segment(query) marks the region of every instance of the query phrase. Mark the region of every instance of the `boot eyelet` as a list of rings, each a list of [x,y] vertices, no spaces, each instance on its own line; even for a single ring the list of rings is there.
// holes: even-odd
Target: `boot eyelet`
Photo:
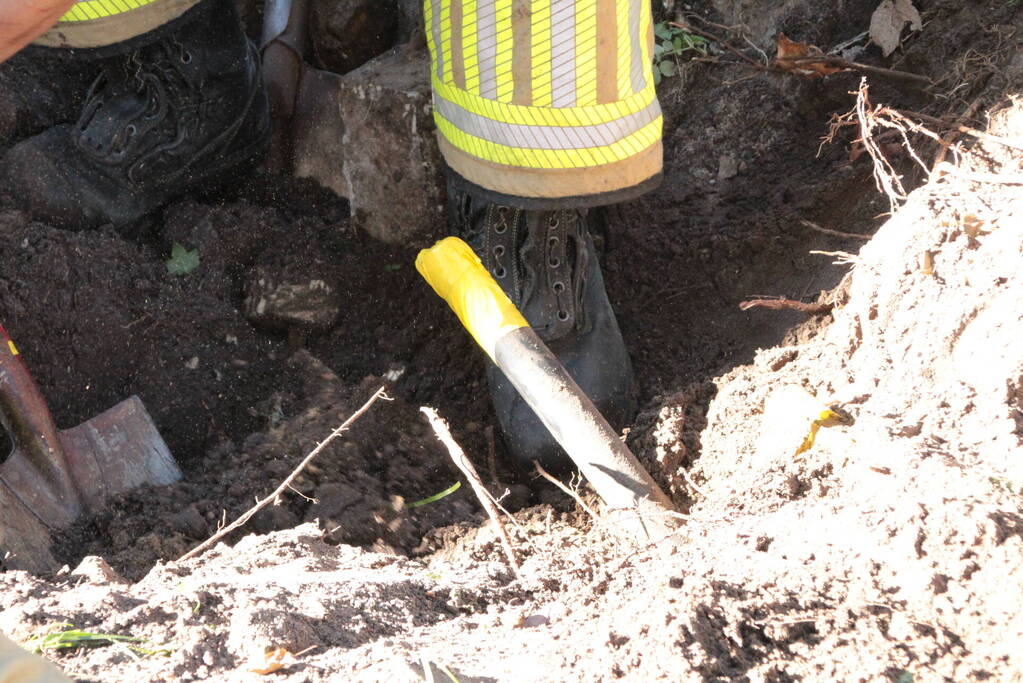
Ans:
[[[503,279],[507,274],[507,269],[503,267],[494,270],[494,277],[498,279]]]
[[[549,247],[553,248],[556,247],[559,241],[559,238],[553,236],[548,239],[548,243]]]
[[[565,286],[563,282],[559,281],[553,283],[552,287],[555,293],[561,294],[565,290]]]
[[[556,258],[557,257],[553,257],[549,259],[549,266],[553,268],[556,268],[560,266],[560,259]]]
[[[188,64],[192,62],[193,58],[190,52],[186,51],[180,55],[180,61],[184,64]]]
[[[136,135],[138,131],[136,126],[133,124],[131,124],[126,127],[125,131],[128,136],[132,136]]]
[[[494,230],[496,234],[503,235],[507,230],[507,223],[501,222],[494,226]]]
[[[568,320],[569,320],[570,316],[568,312],[564,311],[558,311],[557,316],[560,321],[564,322]]]
[[[548,226],[553,229],[559,227],[560,223],[560,220],[556,217],[552,217],[549,221]]]
[[[505,249],[504,245],[498,245],[493,248],[493,252],[495,256],[500,257],[505,254]]]

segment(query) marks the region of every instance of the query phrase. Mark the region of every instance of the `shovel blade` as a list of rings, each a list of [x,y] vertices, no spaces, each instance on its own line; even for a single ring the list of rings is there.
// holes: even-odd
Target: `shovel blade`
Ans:
[[[183,475],[138,396],[132,396],[103,413],[73,428],[60,432],[60,439],[73,474],[73,478],[87,508],[94,509],[101,506],[105,498],[145,485],[166,485],[180,480]]]
[[[51,541],[49,531],[39,518],[20,501],[15,493],[0,480],[0,567],[7,569],[21,570],[39,574],[52,572],[59,569],[59,564],[50,551]]]
[[[51,551],[51,530],[67,528],[82,510],[97,511],[108,497],[145,485],[165,485],[181,480],[181,472],[139,398],[132,397],[74,428],[59,432],[59,438],[70,472],[70,478],[81,500],[71,500],[52,487],[30,463],[29,458],[17,448],[0,468],[0,567],[40,573],[55,572],[59,567]]]

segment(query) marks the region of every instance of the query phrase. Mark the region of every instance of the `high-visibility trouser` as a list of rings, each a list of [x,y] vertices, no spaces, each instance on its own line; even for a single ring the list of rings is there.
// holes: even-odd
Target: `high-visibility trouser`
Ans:
[[[130,40],[150,32],[182,16],[187,11],[203,0],[78,0],[54,27],[36,40],[35,44],[53,47],[96,48],[105,47]]]
[[[544,199],[573,198],[590,205],[616,201],[658,181],[662,165],[662,118],[652,74],[653,27],[650,0],[424,0],[427,40],[431,51],[434,115],[445,160],[455,172],[483,189],[510,196]]]
[[[465,180],[499,194],[543,200],[576,199],[581,204],[609,203],[630,196],[659,178],[662,162],[662,119],[652,76],[653,33],[650,0],[424,0],[425,28],[430,51],[435,116],[441,149],[449,166]],[[53,46],[102,47],[136,38],[176,19],[203,0],[80,0],[39,43]]]

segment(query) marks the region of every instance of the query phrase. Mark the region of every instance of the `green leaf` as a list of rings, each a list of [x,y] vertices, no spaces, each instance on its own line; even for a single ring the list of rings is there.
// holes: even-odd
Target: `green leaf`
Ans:
[[[687,45],[684,44],[684,35],[679,35],[674,38],[673,44],[673,48],[676,53],[681,54]]]
[[[666,22],[659,22],[655,24],[654,30],[656,37],[663,39],[670,40],[673,32]]]
[[[170,259],[166,261],[166,267],[168,272],[172,275],[185,275],[195,270],[200,264],[200,259],[198,250],[194,250],[190,251],[179,243],[175,242],[172,247]]]
[[[655,86],[660,85],[661,81],[662,81],[662,77],[659,66],[653,70],[653,78]]]
[[[443,491],[427,498],[411,503],[407,506],[410,508],[417,508],[437,501],[453,493],[459,489],[461,485],[461,481],[457,481],[454,485]]]
[[[674,61],[666,60],[659,63],[659,71],[663,77],[669,77],[675,75],[678,71],[677,65]]]

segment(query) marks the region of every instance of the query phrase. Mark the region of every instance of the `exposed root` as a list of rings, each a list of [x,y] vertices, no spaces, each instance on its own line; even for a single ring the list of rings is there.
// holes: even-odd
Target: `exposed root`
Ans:
[[[342,434],[357,420],[379,399],[386,398],[384,387],[380,387],[374,393],[357,411],[312,450],[286,479],[268,496],[259,501],[251,508],[229,525],[221,527],[214,535],[192,550],[177,560],[182,561],[198,556],[232,531],[244,525],[259,511],[276,500],[287,490],[302,471],[322,452],[325,447]]]
[[[447,449],[452,460],[467,478],[483,508],[494,524],[504,552],[515,576],[521,579],[520,566],[509,536],[501,520],[497,509],[489,493],[483,484],[475,468],[466,455],[464,451],[454,439],[446,422],[433,408],[424,406],[419,409],[425,414],[438,439]]]

